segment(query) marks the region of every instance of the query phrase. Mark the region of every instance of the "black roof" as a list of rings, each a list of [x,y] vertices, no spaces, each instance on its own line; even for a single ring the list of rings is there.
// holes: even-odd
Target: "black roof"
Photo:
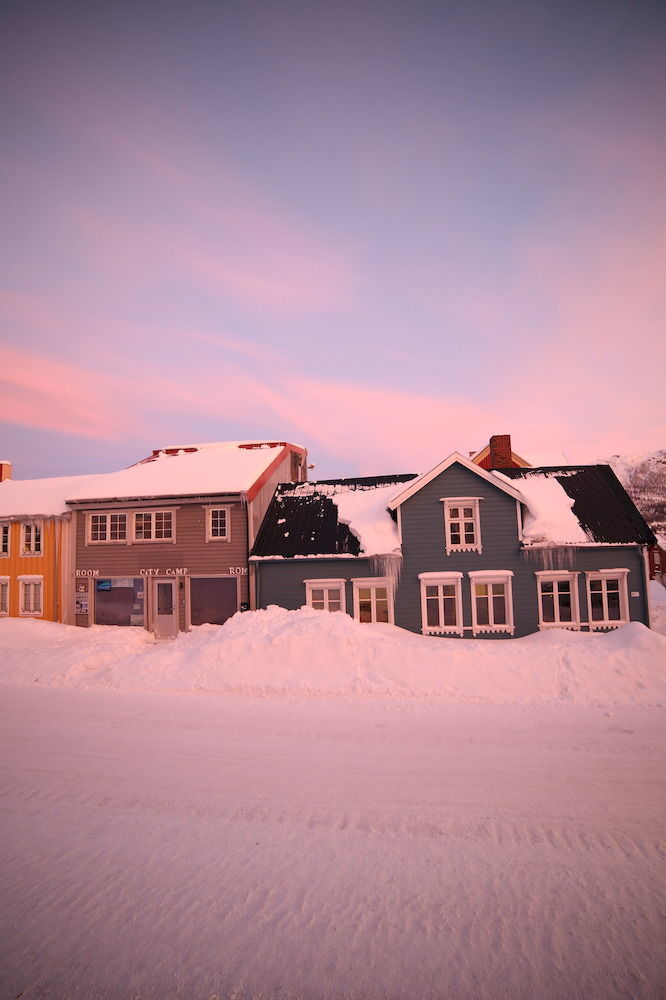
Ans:
[[[330,499],[333,495],[356,490],[367,490],[404,483],[416,478],[416,474],[406,474],[327,480],[312,482],[279,484],[258,533],[250,555],[263,557],[278,556],[286,558],[311,555],[359,555],[360,543],[347,524],[338,521],[338,506]]]
[[[518,481],[536,475],[554,477],[573,501],[573,513],[593,541],[611,543],[631,543],[656,544],[656,538],[609,465],[554,466],[498,469],[501,474]]]

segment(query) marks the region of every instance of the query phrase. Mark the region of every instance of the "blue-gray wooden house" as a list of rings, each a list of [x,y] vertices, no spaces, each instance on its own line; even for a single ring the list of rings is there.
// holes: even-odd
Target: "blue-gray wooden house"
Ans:
[[[347,612],[362,622],[388,622],[412,631],[436,636],[508,638],[554,628],[606,630],[633,620],[649,624],[647,549],[655,537],[608,465],[484,469],[456,452],[426,474],[338,480],[280,485],[267,511],[250,557],[258,609],[275,604],[294,610],[306,604],[319,610]]]

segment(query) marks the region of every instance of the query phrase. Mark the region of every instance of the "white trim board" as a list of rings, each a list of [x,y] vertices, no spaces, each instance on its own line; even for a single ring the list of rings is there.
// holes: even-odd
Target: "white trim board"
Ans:
[[[469,460],[459,453],[455,452],[438,465],[410,482],[405,489],[391,500],[388,505],[388,510],[395,510],[403,503],[427,485],[453,465],[458,464],[521,503],[525,502],[520,492],[508,483],[503,481]]]

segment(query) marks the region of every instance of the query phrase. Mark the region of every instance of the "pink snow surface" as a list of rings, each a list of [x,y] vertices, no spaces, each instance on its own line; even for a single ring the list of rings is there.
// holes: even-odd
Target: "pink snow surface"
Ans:
[[[360,626],[345,615],[273,609],[236,616],[223,627],[202,626],[172,642],[155,643],[144,631],[98,627],[86,630],[33,621],[0,620],[0,859],[0,996],[62,1000],[662,1000],[666,981],[663,941],[664,726],[663,717],[666,639],[636,624],[601,637],[563,632],[510,641],[435,640],[403,633],[391,626]]]

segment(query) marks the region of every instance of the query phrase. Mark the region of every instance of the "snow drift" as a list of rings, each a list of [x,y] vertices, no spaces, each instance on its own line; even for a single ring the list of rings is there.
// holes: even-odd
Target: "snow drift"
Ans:
[[[144,630],[97,626],[87,630],[45,622],[9,619],[0,622],[1,679],[10,683],[109,689],[118,691],[225,692],[406,696],[435,696],[450,701],[477,701],[520,704],[562,702],[608,705],[661,705],[666,703],[666,639],[636,622],[604,635],[563,631],[543,633],[512,641],[437,639],[415,635],[390,625],[361,625],[347,615],[319,612],[306,608],[291,612],[274,606],[264,610],[234,615],[224,626],[202,625],[172,641],[157,642]]]

